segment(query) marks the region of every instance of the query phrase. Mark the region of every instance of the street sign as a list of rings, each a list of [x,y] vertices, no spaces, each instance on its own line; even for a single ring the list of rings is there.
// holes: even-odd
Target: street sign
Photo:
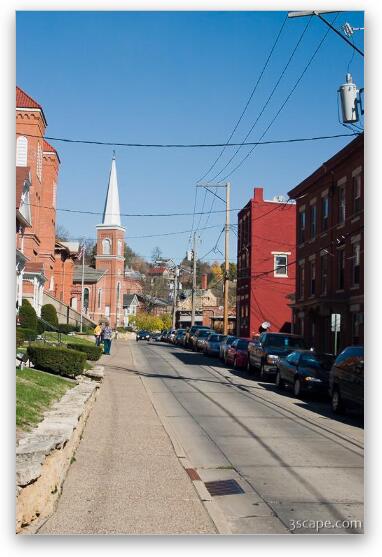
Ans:
[[[331,314],[331,331],[334,332],[338,332],[340,331],[341,319],[341,314]]]

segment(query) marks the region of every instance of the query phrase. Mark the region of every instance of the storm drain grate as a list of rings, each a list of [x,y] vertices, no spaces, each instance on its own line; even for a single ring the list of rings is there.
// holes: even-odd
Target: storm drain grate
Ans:
[[[226,480],[205,482],[205,485],[211,496],[221,496],[226,495],[241,494],[245,492],[241,487],[236,480],[230,479],[232,480]]]

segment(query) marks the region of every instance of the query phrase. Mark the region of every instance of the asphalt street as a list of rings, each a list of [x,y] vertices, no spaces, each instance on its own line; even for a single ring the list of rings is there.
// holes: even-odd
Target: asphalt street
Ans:
[[[361,532],[363,528],[363,420],[356,414],[339,419],[333,416],[326,400],[315,399],[304,401],[295,398],[292,393],[279,393],[273,383],[261,382],[247,372],[226,368],[217,360],[170,345],[140,342],[132,346],[135,368],[153,394],[153,400],[159,414],[169,423],[192,466],[204,482],[235,479],[245,492],[234,495],[215,496],[214,501],[223,512],[233,533],[331,533],[340,534]]]
[[[105,381],[88,421],[74,462],[70,468],[56,512],[39,531],[43,534],[78,533],[156,533],[311,534],[349,534],[363,532],[363,426],[360,417],[355,415],[337,420],[332,416],[327,402],[323,400],[297,400],[291,394],[278,392],[273,384],[258,381],[247,373],[227,368],[217,360],[164,343],[113,341],[112,356],[101,358],[105,369]],[[211,488],[238,488],[236,493],[214,495]],[[209,484],[233,479],[237,483]]]

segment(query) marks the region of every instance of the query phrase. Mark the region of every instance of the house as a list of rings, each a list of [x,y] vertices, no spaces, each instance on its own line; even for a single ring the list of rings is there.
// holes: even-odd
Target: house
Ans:
[[[364,136],[361,134],[317,169],[308,177],[289,192],[290,197],[296,200],[297,206],[296,222],[297,230],[297,280],[295,301],[292,305],[294,318],[294,330],[304,336],[308,343],[325,352],[334,352],[334,333],[331,329],[332,314],[340,315],[341,322],[337,340],[339,350],[349,345],[363,344],[364,298],[364,278],[363,274],[364,256]]]
[[[129,318],[132,316],[136,316],[137,312],[137,309],[139,305],[139,301],[137,295],[135,294],[124,294],[123,298],[124,320],[124,325],[126,328],[129,324]]]
[[[270,330],[277,332],[287,332],[291,330],[292,315],[289,296],[295,292],[295,235],[296,225],[295,221],[296,207],[295,203],[287,203],[281,198],[277,197],[270,200],[263,200],[263,188],[255,187],[253,197],[238,214],[237,286],[236,312],[237,336],[250,338],[257,334],[261,324],[266,321],[271,324]]]

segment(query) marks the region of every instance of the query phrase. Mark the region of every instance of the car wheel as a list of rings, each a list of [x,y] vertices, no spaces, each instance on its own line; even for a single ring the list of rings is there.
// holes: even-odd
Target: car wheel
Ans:
[[[278,369],[276,376],[275,383],[277,387],[281,390],[283,390],[285,386],[284,380],[281,377],[280,371]]]
[[[294,385],[294,393],[295,397],[299,398],[301,396],[302,392],[302,388],[301,381],[299,377],[298,376],[295,380]]]
[[[344,412],[344,407],[342,399],[338,388],[334,388],[332,393],[331,402],[332,411],[336,414],[340,414]]]

